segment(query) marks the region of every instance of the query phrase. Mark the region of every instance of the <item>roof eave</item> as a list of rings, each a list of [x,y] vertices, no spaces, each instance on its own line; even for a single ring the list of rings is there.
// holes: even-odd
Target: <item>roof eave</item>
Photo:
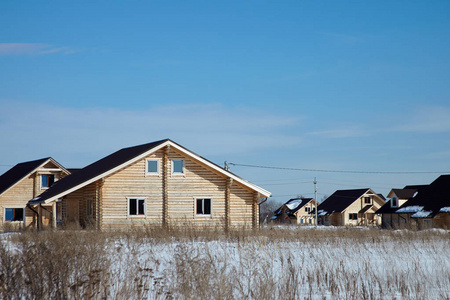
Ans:
[[[63,197],[68,194],[96,181],[105,177],[119,170],[128,165],[133,163],[166,146],[170,145],[182,152],[197,160],[215,170],[227,176],[232,178],[238,182],[252,189],[257,192],[264,197],[270,197],[271,193],[266,190],[259,187],[242,179],[228,171],[225,170],[203,158],[184,148],[180,146],[174,142],[168,139],[164,142],[125,162],[107,171],[70,189],[69,189],[54,196],[39,202],[33,202],[38,204],[43,203],[47,204]],[[32,204],[32,200],[28,203]]]

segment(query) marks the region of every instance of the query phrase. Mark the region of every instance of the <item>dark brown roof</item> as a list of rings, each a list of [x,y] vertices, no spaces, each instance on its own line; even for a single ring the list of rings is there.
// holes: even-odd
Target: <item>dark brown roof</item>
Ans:
[[[334,193],[318,206],[318,214],[324,214],[328,215],[334,212],[338,212],[340,213],[343,211],[355,201],[370,189],[366,188],[364,189],[343,190],[339,190]]]
[[[18,164],[0,176],[0,195],[7,190],[41,165],[51,158],[49,157],[41,159],[22,163]]]
[[[412,189],[419,190],[423,188],[429,186],[427,185],[408,185],[403,188],[405,189]]]
[[[274,212],[274,215],[278,215],[281,214],[283,206],[284,208],[285,206],[285,210],[284,212],[288,215],[292,215],[302,208],[303,207],[312,200],[314,199],[312,198],[295,198],[291,199],[285,203],[279,208]],[[292,209],[290,209],[288,205],[290,204],[294,205],[294,203],[299,204]]]
[[[433,217],[438,214],[441,209],[445,207],[450,207],[450,195],[449,191],[450,187],[450,175],[442,175],[439,177],[429,185],[422,188],[416,196],[405,203],[401,208],[397,209],[397,213],[402,213],[401,209],[408,211],[408,207],[422,207],[422,211],[430,213],[428,214],[419,214],[427,217]]]
[[[416,189],[409,189],[404,188],[406,189],[394,189],[392,190],[399,199],[409,199],[413,197],[414,195],[418,190]]]
[[[53,186],[39,196],[29,202],[31,204],[44,202],[44,201],[60,194],[83,183],[100,175],[138,156],[163,143],[169,140],[167,139],[150,143],[122,149],[115,152],[87,166],[82,169],[55,182]]]
[[[405,188],[403,189],[392,189],[392,190],[399,199],[405,199],[410,200],[417,193],[415,192],[420,192],[423,188],[429,186],[427,185],[411,185],[409,186],[405,186]],[[396,212],[399,208],[403,207],[407,202],[406,202],[399,207],[392,207],[391,204],[392,199],[391,199],[385,203],[376,213],[379,214],[391,214]]]
[[[372,205],[367,205],[361,209],[358,213],[361,213],[362,214],[366,212],[371,208],[374,206]]]

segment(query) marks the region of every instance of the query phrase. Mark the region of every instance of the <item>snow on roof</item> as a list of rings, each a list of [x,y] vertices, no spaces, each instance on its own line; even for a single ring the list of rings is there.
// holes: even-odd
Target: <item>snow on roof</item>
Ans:
[[[424,207],[422,206],[406,206],[408,207],[404,207],[397,210],[396,213],[416,213],[422,210],[423,210]]]
[[[293,200],[286,204],[286,208],[287,207],[291,210],[293,210],[297,208],[303,201],[302,199],[295,199],[297,200]]]
[[[322,210],[318,210],[318,216],[323,216],[327,215],[327,211]]]
[[[432,211],[419,211],[415,213],[410,217],[415,218],[425,218],[429,217],[432,213]]]
[[[450,207],[442,207],[439,212],[442,212],[440,213],[444,212],[445,214],[445,212],[450,213]]]

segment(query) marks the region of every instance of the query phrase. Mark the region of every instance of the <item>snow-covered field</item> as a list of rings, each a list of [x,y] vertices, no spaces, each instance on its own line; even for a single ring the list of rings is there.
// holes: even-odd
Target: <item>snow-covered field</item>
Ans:
[[[257,232],[237,232],[227,235],[218,232],[173,234],[169,232],[160,232],[156,235],[147,233],[108,234],[93,232],[67,232],[19,235],[15,234],[2,234],[0,289],[3,298],[43,298],[146,299],[450,299],[450,231],[432,230],[417,232],[372,230],[360,228],[343,229],[332,227],[286,227],[264,228]]]

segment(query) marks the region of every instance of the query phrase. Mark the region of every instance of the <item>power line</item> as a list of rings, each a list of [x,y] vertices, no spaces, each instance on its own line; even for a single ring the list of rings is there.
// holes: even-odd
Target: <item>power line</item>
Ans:
[[[341,173],[364,174],[449,174],[450,171],[444,171],[446,172],[438,171],[365,171],[343,170],[336,170],[318,169],[296,168],[279,167],[269,166],[254,165],[234,163],[228,163],[229,165],[246,167],[259,168],[269,169],[288,170],[295,171],[312,172],[335,173]]]

